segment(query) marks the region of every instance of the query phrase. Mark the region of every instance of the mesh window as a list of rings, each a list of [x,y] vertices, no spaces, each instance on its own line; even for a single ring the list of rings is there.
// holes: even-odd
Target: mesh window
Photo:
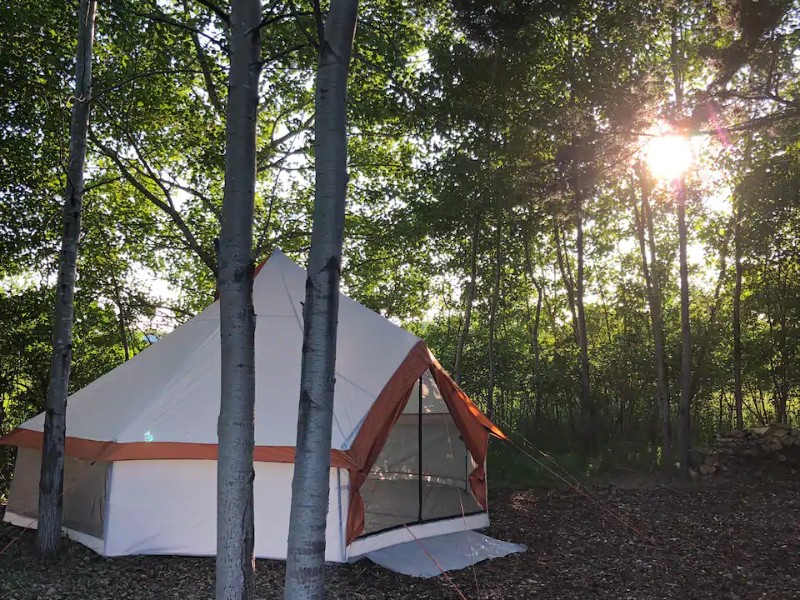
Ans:
[[[109,462],[93,462],[71,457],[65,457],[63,510],[62,519],[63,526],[99,538],[103,538],[106,494],[106,484]],[[19,515],[35,519],[38,513],[39,482],[41,463],[41,451],[19,448],[9,496],[8,510]]]
[[[364,535],[399,526],[474,513],[483,510],[472,495],[467,477],[475,465],[445,404],[431,376],[427,372],[422,379],[422,399],[417,382],[406,407],[389,436],[386,443],[361,491],[365,506],[365,524]]]

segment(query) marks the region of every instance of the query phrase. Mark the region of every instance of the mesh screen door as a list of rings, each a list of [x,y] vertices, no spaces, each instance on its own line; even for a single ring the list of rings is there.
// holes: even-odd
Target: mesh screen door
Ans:
[[[100,538],[103,538],[106,496],[106,484],[110,462],[94,462],[67,456],[64,463],[64,480],[62,524],[65,527]],[[9,496],[8,510],[18,515],[35,519],[38,512],[39,482],[41,459],[41,452],[37,450],[19,448]]]
[[[427,371],[415,385],[408,403],[388,439],[361,491],[365,507],[365,535],[401,526],[471,514],[483,511],[470,491],[468,475],[476,466],[464,443],[432,377]]]

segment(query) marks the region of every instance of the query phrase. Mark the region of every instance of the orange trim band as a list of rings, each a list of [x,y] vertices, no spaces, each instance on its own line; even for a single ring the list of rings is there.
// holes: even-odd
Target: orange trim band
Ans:
[[[102,441],[71,437],[65,439],[65,455],[92,461],[158,460],[175,459],[217,460],[217,444],[170,442],[118,442]],[[295,448],[287,446],[255,446],[253,455],[255,462],[294,463]],[[43,436],[42,432],[26,429],[17,429],[0,439],[0,445],[16,446],[33,449],[41,449]],[[358,467],[346,451],[338,450],[331,450],[331,466],[337,468],[354,469]]]

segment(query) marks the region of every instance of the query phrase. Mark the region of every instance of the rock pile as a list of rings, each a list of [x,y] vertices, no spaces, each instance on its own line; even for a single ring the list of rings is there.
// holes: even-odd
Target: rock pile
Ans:
[[[743,474],[747,473],[762,475],[765,471],[782,470],[794,475],[800,471],[800,429],[794,429],[782,424],[774,424],[769,426],[743,430],[734,430],[724,435],[716,435],[714,446],[710,449],[696,449],[690,453],[690,472],[693,476],[702,475],[712,475],[720,473]]]

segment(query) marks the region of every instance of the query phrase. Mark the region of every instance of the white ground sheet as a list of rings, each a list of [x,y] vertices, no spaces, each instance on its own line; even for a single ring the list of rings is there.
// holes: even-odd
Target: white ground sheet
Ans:
[[[426,578],[441,575],[441,570],[448,571],[460,570],[484,560],[502,557],[527,550],[526,546],[497,540],[474,531],[462,531],[439,536],[412,541],[369,552],[365,556],[377,564],[391,570],[402,574]]]

